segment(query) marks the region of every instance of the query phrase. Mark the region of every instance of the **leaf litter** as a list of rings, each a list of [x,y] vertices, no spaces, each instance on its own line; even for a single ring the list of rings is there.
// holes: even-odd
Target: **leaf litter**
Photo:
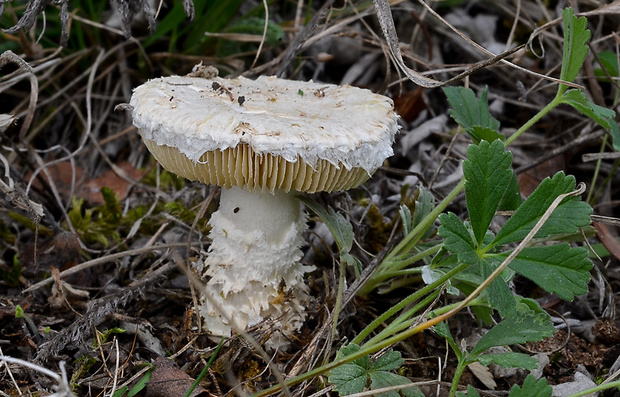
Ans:
[[[183,8],[164,10],[157,16],[160,42],[141,49],[134,44],[146,36],[149,26],[127,26],[131,14],[123,14],[123,32],[134,34],[130,41],[98,21],[98,10],[84,11],[72,32],[66,31],[67,5],[63,3],[44,31],[33,16],[44,2],[32,1],[27,10],[7,5],[2,17],[3,34],[13,52],[31,68],[3,66],[0,87],[4,97],[0,114],[17,116],[17,122],[4,123],[0,132],[5,186],[0,218],[0,252],[2,353],[60,372],[62,360],[69,374],[71,390],[78,395],[118,390],[145,366],[161,357],[133,335],[113,333],[96,348],[97,335],[127,322],[145,325],[184,372],[172,376],[196,378],[216,343],[201,332],[193,307],[191,274],[178,267],[169,250],[176,250],[185,262],[195,260],[206,251],[206,220],[214,208],[207,200],[215,190],[179,180],[154,165],[131,128],[127,113],[111,111],[118,103],[127,102],[132,89],[148,77],[187,73],[201,59],[233,74],[282,74],[291,78],[360,85],[403,99],[398,106],[407,117],[395,146],[403,148],[362,188],[349,194],[318,195],[315,199],[336,236],[334,243],[312,238],[303,260],[320,268],[307,280],[315,300],[307,324],[290,351],[269,355],[258,353],[241,337],[228,341],[202,385],[212,395],[257,392],[277,383],[276,373],[296,375],[318,367],[382,313],[422,286],[415,274],[400,273],[381,289],[384,293],[357,294],[363,281],[401,237],[400,221],[417,209],[416,200],[424,188],[438,203],[460,179],[460,162],[469,157],[470,141],[447,117],[453,96],[399,79],[399,68],[391,65],[356,73],[353,68],[389,60],[389,50],[407,68],[446,82],[464,70],[475,98],[482,93],[493,104],[464,127],[477,140],[503,139],[489,134],[501,124],[499,132],[507,138],[559,91],[568,107],[550,113],[511,145],[512,165],[539,165],[550,151],[563,158],[563,175],[532,167],[535,178],[565,194],[583,180],[593,187],[588,200],[598,214],[616,218],[615,162],[581,163],[582,153],[613,151],[616,140],[613,116],[607,109],[617,105],[617,75],[597,80],[594,72],[618,73],[597,58],[603,51],[616,52],[610,36],[618,10],[589,8],[580,10],[601,26],[590,41],[590,57],[586,57],[582,19],[564,44],[558,23],[539,29],[536,21],[563,16],[534,2],[486,7],[477,4],[443,5],[433,11],[443,16],[456,12],[464,21],[498,20],[494,48],[513,48],[527,42],[544,50],[544,58],[521,50],[505,56],[524,69],[581,85],[585,91],[562,85],[559,90],[534,75],[496,63],[482,63],[462,37],[452,34],[418,2],[398,2],[383,10],[381,21],[394,22],[382,30],[371,17],[373,8],[356,1],[334,8],[329,1],[321,9],[275,3],[268,13],[286,33],[288,41],[266,43],[259,56],[257,43],[238,45],[249,53],[215,54],[214,38],[194,43],[205,52],[194,55],[181,39],[201,20],[186,21]],[[582,217],[581,202],[569,198],[536,237],[543,246],[526,248],[509,266],[518,274],[497,291],[512,291],[535,300],[555,318],[556,312],[570,324],[570,343],[560,348],[562,356],[551,360],[538,381],[524,372],[512,379],[495,379],[501,389],[537,393],[550,384],[604,376],[617,360],[614,288],[620,279],[611,257]],[[361,366],[365,372],[356,379],[355,392],[398,384],[402,378],[437,382],[418,389],[433,396],[457,364],[451,352],[444,371],[436,362],[447,354],[443,339],[427,331],[422,338],[410,338]],[[529,190],[537,215],[510,214],[510,220],[467,212],[467,200],[479,200],[470,194],[454,199],[445,226],[454,225],[469,248],[462,261],[471,262],[481,243],[497,246],[517,243],[548,204]],[[53,381],[32,382],[22,367],[11,365],[15,381],[3,380],[2,391],[54,391]],[[457,343],[478,327],[476,320],[463,313],[448,322]],[[539,279],[527,257],[536,248],[556,266],[547,279]],[[338,258],[350,264],[340,313],[333,311],[338,294]],[[584,257],[590,253],[586,237],[603,276],[587,283]],[[531,340],[516,332],[513,339],[491,342],[493,333],[468,353],[478,355],[486,345],[523,343]],[[474,186],[489,192],[485,215],[505,197],[493,183]],[[545,244],[544,239],[558,232],[580,235],[567,239],[582,248]],[[309,395],[321,389],[320,382],[307,382],[291,388],[292,394]],[[574,147],[568,144],[596,132],[599,125],[612,131],[611,140],[598,135]],[[482,172],[491,179],[507,167],[472,170],[465,162],[463,175]],[[252,8],[249,1],[227,15],[239,20]],[[258,326],[251,335],[259,342],[269,336],[269,326]],[[52,286],[21,292],[52,274]],[[485,393],[483,384],[463,378],[473,392]],[[488,357],[479,361],[485,365],[502,359],[519,360],[518,356]],[[503,327],[527,330],[525,322],[499,323]],[[608,226],[604,239],[618,239],[613,226]],[[590,350],[575,338],[597,343],[598,349]],[[572,364],[580,360],[586,365],[578,376]],[[568,47],[572,61],[558,66]],[[359,63],[361,56],[373,53],[373,62]],[[467,92],[463,98],[468,106],[486,102],[474,102]],[[153,373],[151,380],[164,381],[170,376]],[[564,279],[574,283],[571,289],[556,285]],[[609,337],[596,330],[609,323]],[[488,251],[498,262],[507,254]],[[30,79],[34,92],[18,81]],[[344,365],[329,376],[352,370]],[[62,272],[79,266],[69,279]],[[384,393],[410,395],[412,389]],[[63,51],[57,45],[66,38],[68,45]],[[302,28],[303,14],[312,16]],[[380,364],[396,354],[402,358]],[[435,239],[436,227],[425,238]],[[467,213],[472,223],[461,223]],[[35,32],[46,40],[38,44]],[[22,307],[24,316],[12,315]],[[487,229],[496,234],[488,241]],[[554,377],[565,367],[563,378]],[[300,35],[290,26],[304,29]]]

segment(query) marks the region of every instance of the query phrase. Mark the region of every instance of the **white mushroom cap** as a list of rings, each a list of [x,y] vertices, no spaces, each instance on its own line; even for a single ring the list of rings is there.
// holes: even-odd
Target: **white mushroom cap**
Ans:
[[[183,177],[225,187],[240,186],[252,191],[296,190],[308,192],[342,190],[357,186],[368,178],[393,152],[391,147],[398,128],[397,117],[390,99],[367,90],[353,87],[295,81],[261,76],[256,81],[241,77],[234,79],[185,77],[174,76],[151,80],[135,89],[130,103],[133,108],[133,122],[139,129],[147,146],[162,166]]]

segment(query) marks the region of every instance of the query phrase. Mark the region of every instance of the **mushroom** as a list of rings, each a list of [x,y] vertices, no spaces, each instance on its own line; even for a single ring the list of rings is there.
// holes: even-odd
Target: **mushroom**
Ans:
[[[151,80],[135,89],[130,104],[133,109],[133,120],[150,152],[166,170],[188,179],[221,186],[220,207],[209,219],[211,243],[206,260],[196,269],[208,280],[202,294],[200,311],[207,329],[212,335],[229,336],[232,329],[245,330],[268,318],[275,320],[274,333],[270,340],[271,347],[285,346],[287,339],[300,329],[306,317],[305,307],[309,299],[303,275],[315,268],[301,264],[303,239],[302,234],[306,227],[306,215],[300,202],[295,198],[296,192],[327,192],[350,189],[363,183],[393,152],[391,147],[399,125],[390,98],[360,88],[288,80],[272,77],[226,79],[214,76],[207,78],[171,76]]]

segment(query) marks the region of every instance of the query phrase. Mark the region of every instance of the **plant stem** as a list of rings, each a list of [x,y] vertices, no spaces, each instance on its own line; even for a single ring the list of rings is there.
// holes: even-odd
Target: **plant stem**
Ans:
[[[192,385],[185,395],[185,397],[189,397],[193,392],[203,378],[206,374],[210,366],[218,355],[226,338],[222,337],[218,345],[212,354],[203,370],[201,372]]]
[[[468,264],[460,264],[434,282],[420,289],[399,302],[399,303],[389,309],[373,321],[352,340],[352,343],[359,344],[382,323],[390,318],[403,308],[432,291],[436,288],[440,286],[456,274],[468,267]]]
[[[594,173],[589,191],[587,196],[586,201],[592,205],[593,203],[592,199],[595,192],[595,189],[596,183],[602,162],[602,159],[598,159],[595,168]],[[604,149],[606,145],[608,134],[604,135],[604,136],[602,140],[600,152],[604,152]]]
[[[459,358],[456,370],[453,379],[451,388],[449,394],[450,397],[454,397],[455,396],[458,389],[458,387],[459,381],[467,365],[467,362],[466,357],[461,358],[463,359]]]
[[[568,397],[579,397],[593,394],[597,392],[606,390],[614,388],[620,387],[620,381],[614,381],[616,382],[604,383],[599,385],[595,387],[585,390],[579,392],[571,395]]]
[[[562,103],[560,95],[556,95],[556,97],[547,105],[542,109],[522,126],[513,134],[505,140],[505,146],[509,146],[513,142],[523,133],[529,129],[537,122],[543,117],[560,104]]]
[[[395,260],[392,262],[384,262],[386,267],[385,269],[381,269],[376,272],[375,277],[379,280],[385,279],[384,275],[387,275],[392,272],[400,270],[424,258],[434,254],[438,252],[442,248],[442,244],[438,244],[434,246],[418,253],[412,256],[406,257],[406,259],[399,260]]]
[[[466,179],[462,178],[459,182],[447,196],[408,234],[403,239],[403,240],[388,253],[382,262],[378,267],[376,271],[377,274],[388,271],[391,264],[399,262],[394,259],[411,251],[420,238],[432,225],[438,217],[464,188]],[[367,295],[380,283],[372,276],[359,291],[359,295]]]
[[[396,260],[396,258],[412,250],[419,240],[420,236],[429,229],[439,216],[465,187],[466,180],[463,177],[459,182],[447,196],[409,233],[405,236],[401,242],[388,253],[378,268],[376,272],[377,277],[383,273],[390,271],[392,267],[401,262]],[[505,140],[505,146],[509,146],[513,142],[521,135],[556,107],[562,103],[561,95],[558,93],[555,98],[522,126],[512,135]],[[373,275],[360,291],[360,295],[365,295],[371,292],[377,285],[380,281]]]

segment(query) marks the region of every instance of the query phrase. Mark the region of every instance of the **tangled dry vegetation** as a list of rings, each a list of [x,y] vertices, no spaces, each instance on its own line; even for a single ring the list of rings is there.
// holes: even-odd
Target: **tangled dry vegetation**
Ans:
[[[338,265],[339,255],[334,239],[319,218],[311,215],[303,262],[317,267],[307,280],[313,298],[305,326],[288,351],[264,352],[240,335],[227,339],[192,396],[245,395],[260,391],[333,360],[338,349],[385,311],[425,284],[421,277],[395,277],[360,295],[364,279],[404,235],[399,211],[403,205],[413,211],[422,186],[439,202],[463,177],[461,165],[471,141],[450,118],[448,104],[441,88],[424,88],[410,81],[397,66],[389,43],[397,41],[405,63],[435,82],[460,77],[452,85],[466,85],[478,93],[487,85],[491,114],[501,122],[501,132],[508,137],[554,97],[559,77],[562,57],[562,9],[570,4],[563,1],[390,1],[397,38],[384,35],[371,2],[334,0],[322,2],[271,1],[266,11],[262,2],[247,0],[176,2],[118,1],[108,2],[32,0],[25,2],[1,2],[0,109],[1,210],[0,215],[0,354],[44,367],[59,375],[51,377],[16,362],[1,367],[0,395],[48,395],[64,382],[78,396],[120,396],[132,388],[145,396],[182,396],[206,366],[219,342],[203,332],[194,308],[196,287],[188,275],[188,263],[207,254],[208,217],[217,208],[218,189],[178,179],[155,164],[132,125],[130,113],[117,105],[129,102],[132,89],[152,77],[189,73],[197,63],[216,66],[222,75],[270,75],[365,87],[393,98],[402,125],[392,156],[368,183],[352,192],[313,196],[323,207],[331,206],[352,224],[355,239],[351,253],[362,262],[362,275]],[[526,198],[544,178],[562,170],[588,185],[583,198],[593,206],[598,222],[582,231],[595,253],[589,292],[568,303],[516,276],[511,285],[512,290],[535,300],[550,314],[560,332],[540,342],[512,347],[547,361],[538,374],[550,384],[596,385],[620,371],[620,337],[616,323],[617,259],[620,254],[613,218],[618,216],[618,158],[604,129],[569,107],[559,107],[510,145],[521,192]],[[586,16],[591,33],[590,52],[577,81],[594,104],[613,109],[618,106],[618,33],[620,5],[588,0],[570,1],[577,14]],[[443,338],[429,330],[392,345],[405,359],[398,373],[417,383],[425,395],[444,395],[450,387],[457,363]],[[470,366],[460,384],[473,386],[483,395],[498,395],[523,381],[528,371]],[[462,311],[448,322],[457,341],[480,339],[483,327],[471,311]],[[303,396],[338,395],[324,374],[289,387],[286,394]],[[427,304],[428,311],[463,299],[443,292]],[[259,344],[270,336],[269,321],[252,328],[248,335]],[[465,198],[461,194],[450,205],[449,210],[466,218]],[[148,374],[150,381],[145,388],[135,386]]]

